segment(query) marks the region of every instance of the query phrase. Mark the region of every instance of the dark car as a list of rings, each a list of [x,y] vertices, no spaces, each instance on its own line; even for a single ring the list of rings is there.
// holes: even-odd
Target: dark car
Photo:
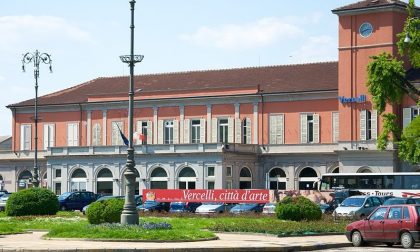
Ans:
[[[160,212],[164,211],[168,212],[170,208],[170,203],[168,202],[159,202],[151,200],[147,200],[142,204],[137,207],[137,210],[146,212],[147,211],[152,212],[157,211],[155,212]]]
[[[385,206],[380,206],[366,218],[349,224],[346,228],[346,238],[353,243],[356,247],[361,246],[366,242],[382,242],[389,246],[399,243],[405,248],[413,248],[416,242],[420,242],[420,205],[389,205]]]
[[[261,213],[263,210],[264,204],[254,203],[240,203],[231,208],[229,212],[232,213],[236,214],[243,213],[250,213],[252,212],[257,213]]]
[[[107,200],[112,199],[123,199],[126,197],[124,196],[117,196],[108,195],[100,197],[94,202]],[[142,202],[142,196],[140,195],[135,195],[135,198],[136,206],[141,204]],[[85,214],[87,210],[90,205],[91,204],[84,206],[82,210],[82,213]]]
[[[197,207],[198,207],[203,204],[200,202],[171,202],[169,212],[176,213],[186,212],[190,212],[194,213]]]
[[[96,195],[92,192],[84,191],[80,191],[82,192],[66,192],[62,194],[58,197],[59,205],[59,209],[64,211],[65,210],[82,210],[84,206],[88,205],[89,204],[97,199]]]
[[[411,198],[397,197],[393,197],[395,198],[390,198],[386,200],[383,204],[384,205],[390,205],[407,204],[416,204],[416,203],[415,199]]]

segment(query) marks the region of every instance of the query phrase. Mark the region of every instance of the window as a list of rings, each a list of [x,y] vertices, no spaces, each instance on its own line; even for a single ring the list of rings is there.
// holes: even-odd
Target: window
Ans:
[[[227,143],[229,139],[228,138],[228,132],[229,124],[228,119],[219,119],[218,124],[218,142],[225,143]]]
[[[317,114],[301,114],[301,143],[319,143],[319,115]]]
[[[214,177],[215,175],[215,168],[211,166],[209,167],[207,167],[207,176],[210,177]]]
[[[147,137],[149,132],[148,131],[148,123],[147,121],[143,121],[141,124],[141,133],[143,136],[142,144],[147,144]]]
[[[337,143],[339,139],[339,113],[337,112],[333,112],[332,115],[332,141],[333,143]]]
[[[69,123],[67,126],[67,146],[78,146],[79,144],[79,132],[78,128],[79,124],[77,123]]]
[[[92,145],[94,146],[98,146],[102,145],[102,136],[101,125],[99,123],[95,123],[93,126],[92,131]]]
[[[174,123],[171,119],[170,121],[164,121],[164,144],[173,144],[174,142]]]
[[[167,182],[168,184],[168,177],[166,172],[163,168],[159,167],[153,170],[150,177],[150,189],[167,189],[168,187]]]
[[[401,207],[391,207],[388,214],[388,219],[398,219],[396,220],[402,219],[402,214]]]
[[[372,198],[373,204],[374,206],[378,206],[382,205],[382,203],[380,199],[376,197],[374,197]]]
[[[285,190],[286,188],[286,184],[287,180],[285,172],[280,168],[273,168],[269,173],[269,189],[272,190]]]
[[[245,118],[242,122],[242,143],[245,144],[251,144],[251,122],[250,118]]]
[[[226,183],[226,189],[232,189],[232,181],[231,180],[227,180]]]
[[[213,181],[207,181],[207,189],[214,189],[215,187],[215,182]]]
[[[196,189],[196,175],[195,171],[191,168],[189,167],[185,167],[180,171],[178,181],[178,188],[181,189]]]
[[[31,150],[31,125],[21,125],[21,150]]]
[[[61,195],[61,182],[56,182],[54,185],[54,191],[56,195]]]
[[[364,110],[360,112],[360,140],[369,140],[376,139],[377,137],[377,114],[376,110],[371,111],[367,110]]]
[[[200,136],[201,124],[200,120],[191,120],[191,143],[200,143]]]
[[[278,115],[270,115],[269,122],[269,123],[270,139],[269,137],[270,144],[283,144],[284,142],[284,117],[283,113]]]
[[[61,178],[61,169],[56,169],[54,170],[55,172],[55,178]]]
[[[49,147],[54,147],[55,132],[55,128],[54,124],[44,124],[43,133],[43,145],[44,149],[47,149]]]
[[[420,107],[412,107],[410,108],[403,108],[403,128],[404,128],[415,118],[420,115]]]
[[[370,220],[384,220],[385,218],[385,216],[387,208],[379,208],[371,215]]]
[[[112,127],[112,134],[111,145],[124,145],[123,140],[120,133],[120,130],[123,131],[123,122],[121,121],[114,121],[111,123]]]
[[[409,207],[404,207],[403,214],[404,212],[404,214],[403,218],[406,219],[408,219],[409,221],[410,217],[410,214],[408,208]]]
[[[232,177],[232,167],[228,166],[227,168],[226,166],[226,176],[228,177]]]
[[[239,189],[251,189],[252,187],[252,176],[250,170],[247,168],[245,167],[241,169],[240,174],[240,182]]]

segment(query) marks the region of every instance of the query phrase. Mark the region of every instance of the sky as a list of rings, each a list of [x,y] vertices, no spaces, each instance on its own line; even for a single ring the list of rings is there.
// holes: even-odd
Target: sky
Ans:
[[[334,61],[338,60],[338,17],[331,13],[332,9],[356,2],[357,0],[191,0],[137,0],[135,7],[135,54],[145,55],[143,61],[135,65],[135,74],[161,73],[200,70],[221,69]],[[117,76],[127,76],[130,72],[128,66],[120,61],[119,56],[130,53],[130,0],[40,0],[36,1],[18,0],[9,1],[1,0],[0,8],[0,136],[12,135],[12,113],[6,106],[35,97],[33,65],[26,65],[26,72],[21,71],[23,54],[38,51],[51,54],[53,73],[49,72],[48,65],[41,64],[38,82],[38,96],[44,95],[92,80],[98,77]]]

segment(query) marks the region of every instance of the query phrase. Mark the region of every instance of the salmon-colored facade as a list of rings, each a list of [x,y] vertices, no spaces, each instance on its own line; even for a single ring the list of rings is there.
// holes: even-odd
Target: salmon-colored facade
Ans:
[[[338,62],[330,62],[296,65],[160,74],[136,76],[135,85],[143,90],[135,94],[133,121],[137,178],[137,190],[145,189],[224,188],[313,189],[318,178],[324,173],[337,172],[391,172],[420,170],[419,166],[409,166],[396,159],[396,149],[391,144],[385,152],[376,150],[376,138],[380,133],[381,119],[373,106],[366,86],[367,68],[372,56],[385,52],[397,56],[397,34],[401,32],[407,15],[404,4],[399,1],[364,1],[333,10],[339,17]],[[116,195],[124,193],[124,177],[126,154],[119,130],[128,135],[127,95],[120,91],[127,87],[128,77],[109,77],[96,79],[55,94],[40,97],[38,132],[38,148],[41,154],[41,177],[44,185],[57,193],[73,190],[87,190],[99,193]],[[34,147],[33,105],[30,100],[9,106],[13,113],[12,151],[17,156],[9,159],[3,167],[9,166],[10,173],[0,171],[3,179],[9,174],[12,178],[3,187],[13,191],[26,186],[24,172],[31,169],[31,159]],[[419,112],[416,103],[405,96],[401,106],[387,106],[387,111],[397,113],[402,127]],[[97,89],[101,89],[101,94],[90,95]],[[22,165],[10,165],[19,161]]]

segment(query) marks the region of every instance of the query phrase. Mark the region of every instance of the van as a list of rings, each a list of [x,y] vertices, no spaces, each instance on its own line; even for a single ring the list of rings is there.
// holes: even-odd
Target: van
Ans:
[[[370,196],[358,195],[356,196],[352,196],[347,198],[334,210],[333,215],[337,217],[363,218],[369,215],[375,209],[383,203],[380,198],[376,196]]]
[[[67,210],[82,210],[84,206],[85,206],[96,200],[96,195],[92,192],[85,191],[81,191],[79,192],[66,192],[62,194],[58,197],[59,205],[59,209],[64,211]]]

